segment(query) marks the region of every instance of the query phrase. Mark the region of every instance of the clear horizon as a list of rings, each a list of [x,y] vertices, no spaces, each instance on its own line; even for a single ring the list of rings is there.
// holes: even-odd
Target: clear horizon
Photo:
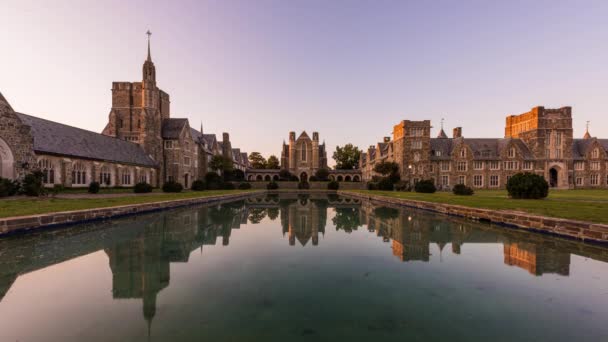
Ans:
[[[176,1],[171,3],[156,1],[109,2],[77,1],[5,1],[0,12],[0,32],[3,44],[0,91],[17,111],[100,133],[107,121],[111,103],[110,87],[113,81],[139,81],[146,52],[146,30],[152,30],[152,60],[156,63],[158,86],[171,95],[172,117],[187,117],[192,127],[198,129],[202,120],[206,134],[229,132],[234,146],[248,152],[280,155],[280,147],[290,131],[318,131],[327,144],[329,161],[336,146],[352,143],[363,149],[391,134],[393,125],[402,120],[432,120],[436,136],[442,117],[449,136],[453,127],[462,126],[464,137],[503,137],[505,116],[519,114],[539,105],[551,108],[573,106],[574,138],[582,137],[587,119],[591,121],[591,135],[608,138],[608,128],[604,115],[608,102],[608,47],[608,1],[517,1],[500,3],[480,1],[453,2],[359,1]]]

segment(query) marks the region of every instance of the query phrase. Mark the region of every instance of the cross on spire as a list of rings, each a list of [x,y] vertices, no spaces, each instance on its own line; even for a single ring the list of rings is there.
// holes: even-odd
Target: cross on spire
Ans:
[[[148,37],[148,53],[147,60],[150,61],[151,61],[150,44],[150,38],[152,34],[150,30],[147,30],[146,34]]]

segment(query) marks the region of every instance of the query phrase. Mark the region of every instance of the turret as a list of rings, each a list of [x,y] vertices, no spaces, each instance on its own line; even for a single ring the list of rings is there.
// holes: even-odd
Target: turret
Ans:
[[[313,132],[312,145],[312,167],[314,171],[320,167],[319,162],[319,136],[318,132]]]

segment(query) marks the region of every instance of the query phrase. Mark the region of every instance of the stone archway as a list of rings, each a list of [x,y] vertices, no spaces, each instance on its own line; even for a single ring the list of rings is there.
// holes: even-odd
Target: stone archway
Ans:
[[[549,183],[550,187],[557,187],[559,184],[559,172],[556,167],[552,167],[549,171]]]
[[[13,179],[15,178],[14,173],[14,159],[13,154],[7,143],[0,137],[0,177],[4,178]]]

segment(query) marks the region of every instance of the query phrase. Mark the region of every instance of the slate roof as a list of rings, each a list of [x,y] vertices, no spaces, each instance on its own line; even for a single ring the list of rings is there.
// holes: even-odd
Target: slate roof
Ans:
[[[233,148],[232,151],[233,156],[233,160],[238,163],[241,163],[241,156],[240,149],[236,148]]]
[[[203,134],[203,139],[205,143],[205,145],[208,151],[212,151],[214,146],[217,142],[217,139],[215,134]]]
[[[247,152],[241,152],[241,158],[243,165],[248,166],[249,166],[248,156]]]
[[[145,152],[139,145],[116,138],[51,121],[20,113],[15,113],[23,123],[31,127],[31,132],[34,139],[34,150],[38,152],[68,156],[138,165],[152,167],[156,167],[157,163],[149,156]]]
[[[161,134],[163,139],[178,139],[182,131],[187,124],[188,120],[184,118],[171,118],[169,119],[164,119],[162,123],[162,129]]]
[[[431,151],[441,151],[441,156],[436,156],[434,152],[430,159],[437,160],[449,160],[455,146],[459,143],[463,143],[471,148],[474,155],[474,159],[479,160],[490,160],[499,158],[501,151],[508,146],[508,144],[512,142],[518,148],[522,155],[523,159],[533,159],[533,155],[525,143],[519,139],[505,138],[431,138]]]

